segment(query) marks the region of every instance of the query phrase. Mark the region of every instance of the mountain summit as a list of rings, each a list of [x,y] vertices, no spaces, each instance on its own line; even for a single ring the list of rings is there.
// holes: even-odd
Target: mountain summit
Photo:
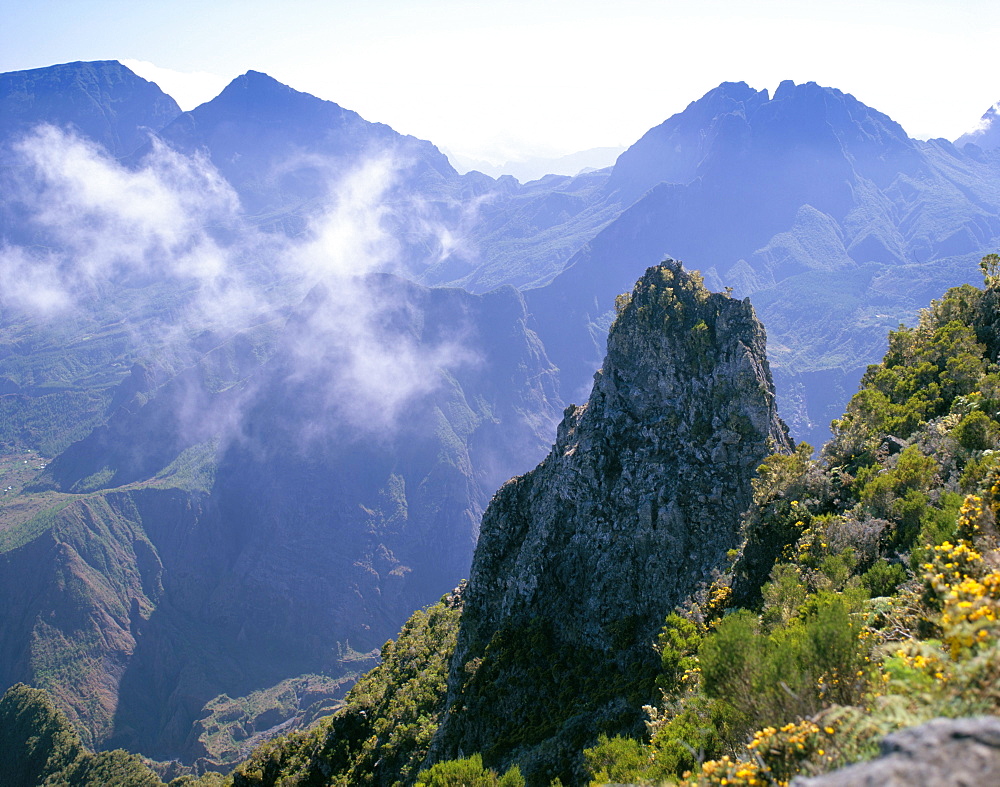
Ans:
[[[955,140],[955,145],[962,148],[967,144],[973,144],[984,150],[992,150],[1000,147],[1000,122],[998,122],[998,104],[994,104],[985,112],[976,128],[967,132]]]
[[[363,157],[393,155],[412,165],[414,177],[421,176],[432,182],[459,178],[445,156],[431,143],[398,133],[385,124],[369,122],[353,111],[288,86],[263,73],[251,70],[233,80],[217,97],[184,114],[162,131],[161,137],[181,152],[207,151],[213,163],[238,192],[251,213],[267,209],[297,207],[302,202],[327,196],[332,177]]]
[[[612,318],[614,298],[632,284],[639,270],[661,258],[663,253],[699,263],[711,288],[731,286],[739,297],[750,296],[771,337],[771,359],[782,410],[798,437],[820,445],[867,365],[879,357],[887,330],[913,317],[921,305],[948,286],[965,281],[1000,230],[1000,201],[982,162],[942,140],[923,142],[910,139],[899,124],[848,94],[834,88],[784,81],[771,97],[742,83],[725,83],[649,132],[620,157],[604,189],[607,199],[622,199],[623,211],[575,253],[552,283],[527,294],[551,359],[561,368],[564,391],[583,387],[603,355],[604,330]]]
[[[70,128],[101,145],[116,157],[124,156],[145,142],[149,130],[157,131],[182,112],[174,100],[153,83],[141,78],[117,61],[72,62],[43,68],[0,74],[0,141],[22,132],[42,122]]]
[[[752,472],[770,451],[790,448],[787,433],[776,412],[762,329],[749,303],[706,291],[698,276],[670,260],[647,271],[630,295],[619,299],[620,313],[610,332],[607,358],[586,405],[568,407],[549,456],[533,471],[505,484],[485,513],[471,573],[449,683],[449,708],[436,745],[441,760],[480,750],[493,766],[517,760],[529,772],[603,731],[642,726],[624,697],[652,699],[656,657],[650,646],[667,615],[726,560],[727,550],[736,547],[741,514],[750,506]],[[558,773],[532,774],[547,782]]]

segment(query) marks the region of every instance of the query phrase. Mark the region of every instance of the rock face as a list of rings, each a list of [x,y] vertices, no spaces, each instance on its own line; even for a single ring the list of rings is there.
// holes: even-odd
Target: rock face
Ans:
[[[0,141],[6,142],[41,122],[72,129],[82,136],[99,144],[116,157],[126,155],[145,142],[149,131],[161,129],[181,113],[177,103],[156,85],[139,77],[116,61],[77,62],[36,69],[0,74]]]
[[[601,731],[615,732],[640,723],[633,712],[651,692],[655,655],[650,645],[668,613],[724,562],[727,550],[736,546],[741,515],[750,506],[752,471],[771,450],[789,448],[786,429],[776,414],[763,330],[749,303],[706,291],[698,279],[670,260],[647,271],[630,296],[620,298],[618,317],[610,333],[607,357],[587,405],[568,407],[552,452],[535,470],[502,486],[485,514],[468,587],[458,644],[449,679],[450,705],[432,756],[439,760],[480,751],[492,766],[517,760],[532,781],[544,782],[556,775],[577,781],[567,755]]]
[[[881,757],[873,761],[854,765],[817,778],[793,780],[793,787],[907,787],[918,784],[928,787],[949,787],[955,785],[983,785],[1000,783],[1000,719],[992,717],[957,719],[936,719],[925,724],[886,736],[882,744]]]

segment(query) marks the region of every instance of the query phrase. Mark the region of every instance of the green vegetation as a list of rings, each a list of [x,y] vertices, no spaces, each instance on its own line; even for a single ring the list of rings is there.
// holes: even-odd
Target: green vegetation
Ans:
[[[1000,254],[992,253],[983,257],[980,263],[980,267],[984,277],[985,286],[989,288],[994,287],[1000,282]]]
[[[412,784],[417,777],[444,708],[449,657],[454,650],[460,612],[459,597],[447,596],[429,609],[415,612],[404,626],[396,642],[388,641],[382,649],[382,663],[359,680],[346,697],[344,708],[311,729],[263,743],[232,775],[235,787],[261,787],[275,785],[375,785]],[[435,784],[452,784],[448,781],[431,781]]]
[[[133,292],[122,297],[123,304],[88,304],[91,308],[53,322],[22,315],[6,314],[0,332],[0,450],[33,448],[48,456],[54,456],[73,442],[84,437],[103,420],[114,389],[127,375],[135,347],[135,336],[124,326],[123,311],[128,308],[130,318],[143,310]]]
[[[481,756],[477,754],[465,759],[448,761],[436,764],[429,769],[420,773],[417,782],[418,787],[524,787],[525,781],[521,775],[518,766],[514,765],[501,776],[492,770],[484,768]]]
[[[1000,713],[1000,382],[999,279],[987,264],[987,289],[956,287],[922,313],[918,325],[892,332],[884,362],[870,367],[818,460],[804,443],[792,454],[770,456],[759,468],[742,548],[732,553],[730,568],[666,619],[648,671],[598,676],[586,667],[596,654],[561,647],[543,625],[500,631],[470,668],[458,701],[498,716],[491,724],[502,731],[489,750],[446,762],[427,761],[445,707],[449,662],[455,647],[461,600],[454,596],[412,616],[395,642],[385,643],[381,664],[358,681],[340,710],[309,728],[264,742],[225,781],[234,785],[525,785],[520,764],[532,784],[545,784],[557,774],[518,760],[522,747],[553,736],[567,706],[587,716],[615,707],[599,737],[560,735],[559,744],[580,750],[593,783],[787,785],[797,775],[814,775],[876,754],[883,734],[936,717]],[[148,778],[140,761],[122,753],[88,754],[60,715],[30,722],[45,734],[13,736],[8,744],[23,752],[21,772],[42,783],[53,774],[97,774],[101,768]],[[504,692],[535,692],[529,715],[509,715]],[[644,731],[627,722],[658,689],[659,701],[644,707]],[[219,697],[217,713],[251,712]],[[501,674],[517,676],[519,687],[498,681]],[[496,762],[515,763],[508,770],[487,767]],[[194,452],[184,467],[202,465]],[[543,672],[556,674],[556,680],[536,680]],[[14,699],[32,690],[16,686]],[[694,334],[709,330],[693,322]]]
[[[208,772],[199,778],[186,773],[171,780],[170,787],[216,787],[220,785],[338,785],[414,783],[443,709],[449,655],[454,647],[460,610],[458,597],[448,596],[437,605],[415,613],[404,626],[396,642],[387,642],[382,651],[382,663],[360,679],[347,697],[343,708],[310,728],[262,743],[229,777]],[[45,691],[19,685],[11,688],[0,702],[0,743],[6,751],[19,753],[17,757],[8,757],[12,775],[3,784],[22,785],[62,785],[86,787],[105,785],[163,787],[163,782],[141,758],[119,750],[92,754],[85,749],[78,734]],[[427,776],[427,784],[446,785],[475,771],[479,780],[469,783],[515,787],[525,784],[515,769],[499,777],[482,767],[480,760],[478,770],[442,768]],[[239,702],[217,697],[204,724],[211,726],[213,718],[236,714],[242,718],[253,712],[255,694]],[[261,698],[262,707],[273,708],[275,690],[295,694],[314,686],[315,680],[300,679],[295,685],[283,684]],[[253,721],[264,724],[260,714]]]
[[[187,491],[210,493],[215,476],[217,445],[215,441],[193,445],[183,451],[165,468],[156,474],[155,479]]]
[[[53,456],[75,441],[83,438],[102,422],[104,413],[111,398],[109,391],[82,390],[78,391],[62,391],[32,396],[10,394],[0,397],[0,447],[10,450],[17,450],[26,447],[36,448],[45,455]]]
[[[0,554],[17,548],[31,541],[39,535],[52,527],[57,520],[59,514],[71,501],[60,495],[47,495],[50,503],[59,498],[58,504],[45,509],[21,522],[0,531]],[[25,510],[26,506],[19,506],[19,512]]]
[[[330,715],[343,704],[338,698],[356,675],[349,674],[337,679],[321,675],[306,675],[285,680],[273,687],[252,692],[246,696],[232,698],[224,694],[214,698],[204,706],[203,715],[194,726],[200,742],[207,754],[207,760],[220,767],[232,767],[247,757],[254,747],[279,730],[286,731],[304,727],[322,717]]]
[[[540,748],[552,751],[541,763],[522,763],[529,778],[541,771],[546,782],[553,778],[572,779],[558,751],[580,751],[592,738],[592,729],[604,732],[641,728],[640,707],[655,695],[656,670],[653,658],[642,663],[624,648],[635,639],[636,620],[622,620],[617,623],[618,659],[614,669],[607,669],[608,656],[600,650],[562,641],[546,622],[536,619],[523,627],[505,626],[494,635],[481,656],[470,660],[458,700],[477,725],[487,717],[489,728],[496,733],[489,748],[481,752],[488,763],[506,762],[526,749]],[[530,687],[531,703],[523,702],[526,687]]]
[[[640,739],[603,738],[585,753],[594,782],[785,785],[797,774],[814,775],[877,753],[877,742],[886,732],[937,717],[1000,712],[1000,558],[997,523],[1000,510],[1000,393],[995,317],[1000,300],[994,264],[983,269],[989,288],[957,287],[923,313],[917,326],[892,332],[884,362],[870,367],[818,461],[804,444],[792,455],[771,457],[761,466],[755,485],[755,504],[746,522],[746,540],[731,568],[678,615],[671,615],[660,638],[662,702],[648,709],[647,735]]]
[[[19,684],[9,688],[0,701],[0,746],[4,753],[4,784],[10,787],[36,787],[43,785],[74,787],[102,787],[107,784],[123,787],[163,787],[163,783],[139,757],[119,750],[94,754],[87,751],[67,719],[55,706],[46,692]]]

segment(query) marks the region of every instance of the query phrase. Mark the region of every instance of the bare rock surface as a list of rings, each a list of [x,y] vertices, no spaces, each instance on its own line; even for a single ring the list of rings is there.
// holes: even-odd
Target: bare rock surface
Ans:
[[[793,787],[910,787],[917,784],[926,787],[975,787],[1000,784],[1000,719],[993,717],[939,719],[889,735],[883,740],[881,756],[873,761],[857,764],[812,779],[798,778],[792,782]]]

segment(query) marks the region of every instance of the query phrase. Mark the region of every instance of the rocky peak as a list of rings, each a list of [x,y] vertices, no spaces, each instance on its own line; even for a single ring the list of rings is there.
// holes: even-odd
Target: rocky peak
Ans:
[[[335,103],[296,90],[258,71],[249,71],[233,80],[216,98],[185,113],[161,131],[161,139],[182,152],[206,151],[213,163],[236,190],[249,213],[286,209],[314,199],[326,200],[339,177],[366,160],[391,155],[406,171],[404,183],[412,189],[420,177],[433,184],[459,177],[446,158],[430,142],[399,134],[387,125],[367,121],[358,114]]]
[[[871,167],[874,162],[885,158],[912,152],[914,144],[901,126],[886,115],[864,104],[852,95],[833,88],[821,86],[814,82],[797,84],[788,79],[779,85],[772,100],[762,107],[754,125],[766,130],[767,137],[790,146],[831,147],[864,168]]]
[[[768,100],[767,90],[757,91],[743,82],[735,83],[723,83],[649,131],[618,158],[608,184],[608,189],[617,192],[623,202],[632,202],[660,182],[687,184],[696,177],[699,164],[712,146],[720,119],[734,113],[743,116]]]
[[[630,710],[653,698],[653,639],[668,614],[724,563],[727,550],[736,547],[741,516],[750,505],[753,470],[770,451],[790,447],[786,431],[776,412],[763,330],[749,303],[706,291],[698,276],[671,260],[648,270],[631,294],[619,297],[619,313],[609,335],[607,357],[587,404],[567,408],[551,453],[535,470],[502,486],[484,515],[449,683],[450,707],[437,742],[439,757],[479,751],[498,765],[516,758],[534,779],[575,778],[570,763],[553,764],[552,752],[585,742],[599,731],[616,731],[641,724]]]
[[[67,128],[101,145],[114,156],[123,156],[143,144],[150,130],[160,129],[181,114],[176,102],[156,85],[141,78],[117,61],[70,62],[42,68],[0,74],[0,142],[24,133],[37,124],[46,123]]]
[[[783,182],[798,172],[803,176],[799,188],[803,196],[793,207],[816,200],[817,183],[832,177],[836,183],[859,175],[885,186],[904,163],[913,164],[914,144],[899,124],[846,93],[811,82],[800,84],[783,80],[771,98],[766,90],[757,91],[743,83],[724,83],[650,131],[619,157],[607,186],[622,202],[631,202],[661,183],[688,184],[700,177],[739,183],[777,180]]]
[[[197,115],[210,115],[208,107],[218,112],[230,112],[244,120],[275,122],[287,115],[300,123],[313,115],[322,114],[326,122],[330,122],[332,116],[342,115],[357,122],[361,116],[334,103],[294,89],[261,72],[250,70],[231,81],[216,98],[192,112]]]

